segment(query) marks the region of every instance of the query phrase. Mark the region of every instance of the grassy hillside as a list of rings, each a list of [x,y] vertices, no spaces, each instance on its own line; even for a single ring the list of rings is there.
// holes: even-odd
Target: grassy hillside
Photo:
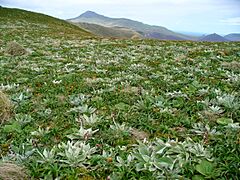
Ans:
[[[39,36],[47,37],[66,38],[64,37],[70,38],[70,37],[74,38],[78,37],[83,39],[92,35],[88,32],[83,30],[76,26],[66,22],[66,21],[58,19],[45,15],[18,9],[0,8],[0,27],[1,39],[7,38],[7,40],[11,39],[15,40],[17,39],[30,37],[30,38],[34,37],[39,38]]]
[[[90,34],[74,26],[53,18],[20,10],[3,9],[6,13],[1,13],[0,92],[0,105],[9,111],[4,111],[0,107],[0,167],[2,161],[8,161],[16,163],[26,168],[32,179],[139,179],[235,179],[240,176],[239,170],[240,164],[240,75],[240,42],[213,43],[203,42],[185,42],[142,40],[115,40],[86,38]],[[32,52],[22,56],[12,56],[7,54],[8,42],[14,40]],[[2,118],[4,113],[8,115]]]
[[[101,37],[117,38],[126,39],[137,38],[141,38],[142,36],[142,35],[133,30],[121,27],[109,27],[101,26],[96,24],[84,23],[74,23],[77,25],[86,30],[90,31],[92,33]]]

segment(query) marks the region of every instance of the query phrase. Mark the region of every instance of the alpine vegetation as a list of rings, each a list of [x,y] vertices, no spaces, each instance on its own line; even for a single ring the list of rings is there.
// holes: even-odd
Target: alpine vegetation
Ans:
[[[0,178],[11,179],[4,174],[7,167],[1,164],[10,163],[8,172],[19,172],[18,179],[23,178],[23,172],[12,163],[24,168],[30,179],[184,179],[237,179],[240,175],[240,80],[240,70],[232,66],[240,63],[240,42],[213,42],[170,41],[131,39],[112,39],[98,38],[76,26],[55,18],[22,10],[0,8],[0,21],[2,49],[8,49],[8,42],[16,41],[33,51],[26,56],[21,57],[22,53],[9,55],[0,53]]]

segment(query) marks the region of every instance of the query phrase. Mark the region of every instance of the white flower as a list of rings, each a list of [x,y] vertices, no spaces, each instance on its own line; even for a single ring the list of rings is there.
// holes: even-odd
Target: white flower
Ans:
[[[53,82],[52,80],[53,84],[59,84],[63,81],[61,80],[53,80]]]

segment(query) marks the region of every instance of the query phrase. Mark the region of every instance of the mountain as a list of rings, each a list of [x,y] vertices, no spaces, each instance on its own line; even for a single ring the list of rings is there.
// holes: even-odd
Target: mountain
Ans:
[[[69,19],[68,20],[68,21],[76,23],[82,22],[95,24],[108,27],[123,27],[128,28],[137,32],[146,38],[150,38],[166,40],[194,40],[195,38],[193,37],[174,32],[164,27],[160,26],[154,26],[142,23],[143,22],[135,21],[130,19],[122,18],[112,18],[101,15],[91,11],[88,11],[75,18]]]
[[[223,37],[231,41],[240,41],[240,34],[238,33],[231,33],[233,34],[229,34]]]
[[[60,37],[65,38],[69,37],[76,38],[76,37],[80,38],[84,38],[93,37],[93,35],[85,30],[82,29],[77,26],[70,23],[64,20],[62,20],[46,15],[29,11],[18,9],[7,8],[1,7],[0,12],[0,26],[1,30],[0,32],[1,40],[13,40],[30,37],[40,37],[40,36],[48,38],[55,37]],[[6,36],[2,36],[3,32],[10,32],[11,29],[12,33],[6,34]]]
[[[99,18],[103,18],[106,16],[100,15],[92,11],[86,11],[86,12],[80,15],[79,18],[97,18],[95,17]]]
[[[214,42],[228,42],[229,40],[224,38],[224,37],[221,36],[215,33],[214,34],[210,34],[203,37],[199,39],[199,41]]]
[[[101,26],[96,24],[86,23],[73,23],[84,29],[92,33],[101,37],[115,38],[126,39],[142,38],[142,35],[135,31],[127,28],[121,27],[109,27]]]

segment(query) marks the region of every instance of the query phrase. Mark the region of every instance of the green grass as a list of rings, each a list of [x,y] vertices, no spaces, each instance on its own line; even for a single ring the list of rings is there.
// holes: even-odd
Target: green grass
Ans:
[[[235,42],[225,43],[185,42],[142,40],[110,40],[94,39],[89,34],[74,26],[53,18],[20,10],[0,9],[1,44],[0,61],[0,89],[10,97],[14,107],[14,115],[11,120],[0,127],[0,139],[2,160],[10,160],[25,166],[29,171],[29,175],[35,179],[46,178],[74,179],[81,178],[104,179],[109,176],[113,179],[201,179],[237,179],[239,175],[240,160],[239,125],[240,118],[239,95],[239,73],[240,43]],[[26,56],[8,56],[4,51],[8,42],[16,41],[33,52]],[[132,128],[148,135],[147,141],[142,142],[136,137],[132,135]],[[203,169],[207,166],[211,171]],[[62,31],[65,35],[58,36]]]

